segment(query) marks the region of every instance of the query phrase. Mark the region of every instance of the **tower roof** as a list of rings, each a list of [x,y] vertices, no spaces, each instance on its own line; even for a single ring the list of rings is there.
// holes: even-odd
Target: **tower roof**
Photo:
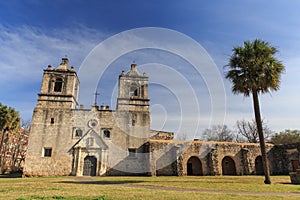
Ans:
[[[141,76],[141,75],[136,68],[136,64],[134,63],[132,64],[131,65],[131,70],[125,75],[130,76]]]
[[[55,68],[55,70],[62,71],[67,71],[72,70],[72,66],[71,69],[68,64],[68,58],[62,58],[62,62],[59,66]]]

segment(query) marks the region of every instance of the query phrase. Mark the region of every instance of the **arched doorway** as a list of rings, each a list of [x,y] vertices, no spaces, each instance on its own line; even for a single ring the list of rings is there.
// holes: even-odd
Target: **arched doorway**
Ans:
[[[222,171],[223,173],[221,174],[226,175],[236,175],[236,169],[234,160],[231,157],[227,156],[223,158],[222,163]]]
[[[93,156],[86,156],[84,160],[84,164],[83,175],[86,176],[96,176],[96,175],[97,159]]]
[[[203,175],[202,169],[202,165],[200,159],[194,156],[190,158],[189,158],[187,162],[187,175]]]
[[[262,160],[262,156],[257,156],[255,160],[255,174],[258,175],[264,175],[263,165]]]

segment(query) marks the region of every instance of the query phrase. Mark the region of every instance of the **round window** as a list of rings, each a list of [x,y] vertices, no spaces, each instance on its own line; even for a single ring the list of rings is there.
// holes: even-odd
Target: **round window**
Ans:
[[[88,126],[92,128],[96,127],[98,123],[97,120],[93,119],[91,120],[89,120],[88,125]]]

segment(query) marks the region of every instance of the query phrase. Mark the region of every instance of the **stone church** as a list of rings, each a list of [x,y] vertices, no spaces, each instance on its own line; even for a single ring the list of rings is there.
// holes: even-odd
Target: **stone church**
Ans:
[[[259,145],[251,143],[240,143],[193,141],[182,141],[174,140],[172,132],[150,130],[150,114],[149,109],[150,101],[148,95],[148,77],[137,70],[136,64],[132,64],[128,73],[122,71],[119,77],[117,105],[114,111],[108,106],[99,106],[95,103],[91,108],[86,109],[78,105],[79,79],[73,67],[69,66],[67,58],[63,58],[61,64],[55,68],[48,66],[44,71],[41,88],[33,115],[25,166],[23,172],[24,176],[44,176],[63,175],[86,176],[121,175],[224,175],[240,175],[263,174],[262,161]],[[299,165],[300,145],[275,146],[267,143],[267,153],[272,174],[286,174],[297,169]]]

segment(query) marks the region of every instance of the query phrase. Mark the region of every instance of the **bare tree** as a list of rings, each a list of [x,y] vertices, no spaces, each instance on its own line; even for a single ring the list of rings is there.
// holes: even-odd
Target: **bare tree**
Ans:
[[[239,120],[236,122],[237,130],[237,141],[240,142],[245,142],[258,143],[259,141],[259,136],[257,128],[256,121],[255,120],[249,121],[247,121],[243,119],[244,120]],[[263,130],[264,134],[264,139],[266,140],[270,139],[270,138],[273,133],[263,121],[262,119]],[[241,136],[243,137],[238,137]]]
[[[231,130],[225,125],[215,125],[211,127],[213,128],[206,129],[204,130],[203,135],[204,139],[208,141],[226,141],[230,142],[233,141],[234,137]]]
[[[29,130],[31,125],[31,120],[29,119],[26,120],[22,119],[21,118],[20,127],[24,128],[24,130]]]

